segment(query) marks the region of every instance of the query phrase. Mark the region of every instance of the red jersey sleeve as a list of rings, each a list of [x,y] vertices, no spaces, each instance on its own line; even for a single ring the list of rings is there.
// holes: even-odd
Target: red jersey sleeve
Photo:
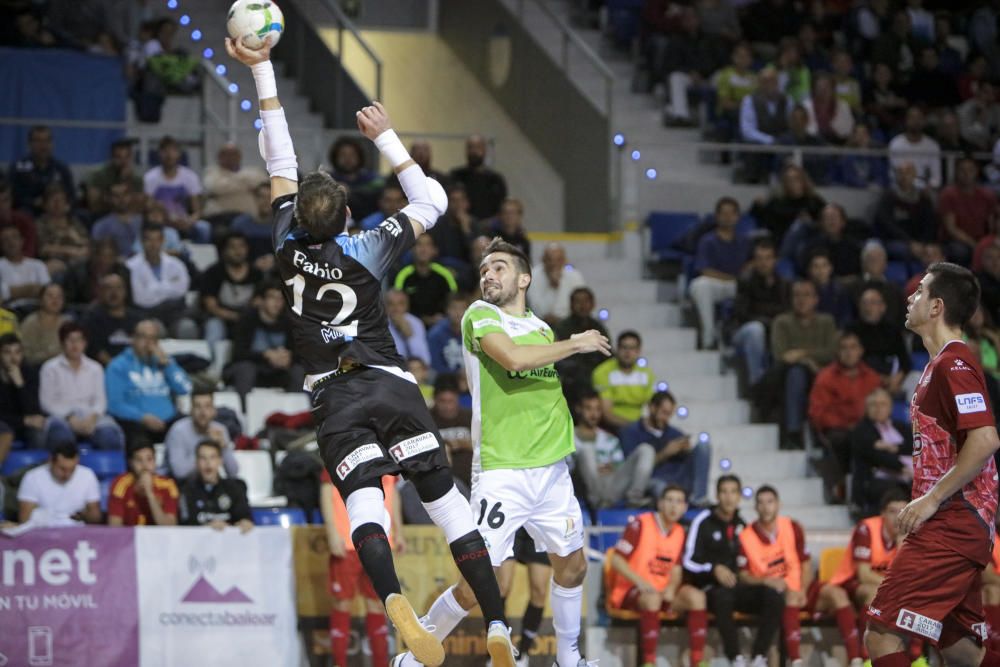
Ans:
[[[641,523],[637,520],[633,519],[628,524],[623,534],[617,543],[615,549],[618,554],[627,559],[639,544],[641,532]]]
[[[328,472],[324,466],[321,475],[321,483],[328,484],[333,484],[332,480]]]
[[[801,564],[811,559],[811,554],[807,548],[804,530],[799,522],[793,520],[792,524],[795,537],[796,550]]]
[[[108,516],[124,519],[125,513],[125,499],[128,486],[123,475],[114,479],[112,483],[108,501]]]
[[[871,551],[872,537],[866,524],[861,524],[855,530],[851,540],[852,550],[852,557],[857,562],[862,562],[871,563]]]
[[[951,355],[952,358],[942,359],[932,380],[935,389],[946,394],[938,397],[949,420],[954,426],[954,431],[966,431],[985,426],[992,426],[996,424],[981,369],[959,355]]]
[[[178,503],[179,493],[175,482],[171,479],[163,479],[164,483],[159,490],[158,499],[164,512],[177,517],[178,511]]]

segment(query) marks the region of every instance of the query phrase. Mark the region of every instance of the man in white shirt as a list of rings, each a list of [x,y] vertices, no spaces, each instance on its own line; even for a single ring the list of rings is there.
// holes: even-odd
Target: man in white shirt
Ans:
[[[84,523],[96,524],[101,522],[102,518],[99,505],[100,491],[97,478],[93,471],[79,464],[79,453],[75,444],[67,444],[53,450],[48,463],[30,470],[23,477],[18,491],[19,513],[19,523],[26,523],[36,509],[43,510],[44,518],[40,523],[50,526],[69,526]]]
[[[574,430],[576,448],[575,461],[585,485],[588,503],[594,510],[615,505],[625,499],[632,506],[644,505],[650,498],[646,496],[654,466],[655,450],[650,444],[641,444],[626,458],[618,438],[599,427],[603,413],[601,397],[595,392],[591,390],[583,392],[576,405],[577,424]]]
[[[567,263],[566,251],[559,243],[551,243],[545,248],[541,263],[532,269],[533,279],[527,295],[531,309],[536,315],[553,326],[570,314],[570,296],[574,290],[586,284],[582,275]]]
[[[893,138],[889,144],[890,162],[893,172],[905,162],[910,162],[916,167],[918,176],[916,183],[921,188],[929,187],[938,188],[942,186],[940,147],[938,142],[924,134],[925,120],[923,112],[918,107],[910,107],[905,116],[904,132]]]
[[[228,477],[236,477],[239,467],[234,455],[234,447],[227,430],[223,424],[215,420],[217,415],[212,392],[194,392],[191,397],[191,415],[175,422],[168,431],[165,440],[167,474],[179,480],[186,478],[196,471],[197,463],[197,450],[199,443],[209,439],[215,442],[221,447],[224,468]]]
[[[241,151],[235,144],[227,143],[220,148],[217,154],[217,163],[206,167],[204,173],[204,187],[206,198],[204,216],[210,216],[227,213],[235,214],[240,213],[252,216],[257,215],[257,206],[254,194],[255,187],[268,180],[267,174],[258,167],[241,167]]]
[[[48,415],[45,440],[47,448],[53,450],[65,444],[74,444],[79,440],[88,440],[97,449],[124,450],[125,440],[121,429],[107,413],[104,370],[100,363],[83,355],[88,343],[83,328],[75,322],[65,322],[58,331],[63,353],[45,362],[41,368],[39,383],[39,402],[44,413]]]
[[[130,272],[132,299],[136,306],[143,311],[143,317],[157,319],[165,323],[170,323],[171,333],[178,338],[197,338],[197,325],[183,314],[186,309],[185,296],[190,285],[188,270],[182,261],[163,252],[164,228],[157,225],[146,225],[142,231],[142,252],[135,255],[125,262]]]
[[[159,149],[160,165],[149,170],[143,175],[144,190],[146,194],[166,207],[170,226],[176,228],[182,235],[199,243],[209,243],[211,239],[211,224],[202,219],[202,184],[196,172],[180,163],[182,154],[180,147],[174,138],[167,136],[160,140]]]
[[[0,301],[9,308],[37,302],[41,288],[52,280],[44,262],[24,256],[24,239],[20,230],[12,225],[0,229],[0,250],[4,256],[0,260]]]

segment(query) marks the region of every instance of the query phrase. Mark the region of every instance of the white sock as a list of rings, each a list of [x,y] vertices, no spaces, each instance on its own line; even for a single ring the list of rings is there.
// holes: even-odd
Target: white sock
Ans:
[[[453,594],[454,586],[443,593],[434,601],[426,616],[422,620],[425,624],[434,626],[433,635],[442,642],[468,614],[458,603]]]
[[[559,667],[576,667],[581,657],[578,645],[581,625],[583,589],[582,585],[572,588],[566,588],[558,585],[553,578],[551,583],[550,596],[553,626],[557,641],[557,651],[556,656]]]

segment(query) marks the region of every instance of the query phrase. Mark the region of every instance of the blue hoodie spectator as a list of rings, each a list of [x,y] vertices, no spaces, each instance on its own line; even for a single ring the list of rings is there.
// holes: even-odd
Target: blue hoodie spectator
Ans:
[[[171,358],[166,355],[159,346],[160,327],[156,321],[145,320],[136,325],[132,340],[132,345],[114,358],[108,366],[105,377],[108,411],[119,423],[125,432],[127,445],[132,448],[139,440],[161,441],[169,423],[178,416],[173,400],[173,395],[189,394],[193,385],[184,370]]]

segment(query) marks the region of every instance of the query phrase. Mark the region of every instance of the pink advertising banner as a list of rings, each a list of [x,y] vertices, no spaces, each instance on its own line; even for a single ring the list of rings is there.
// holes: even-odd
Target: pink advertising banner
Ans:
[[[138,599],[134,531],[120,528],[88,527],[36,529],[14,538],[0,535],[0,666],[51,667],[90,665],[106,667],[134,667],[139,664],[138,635]]]

